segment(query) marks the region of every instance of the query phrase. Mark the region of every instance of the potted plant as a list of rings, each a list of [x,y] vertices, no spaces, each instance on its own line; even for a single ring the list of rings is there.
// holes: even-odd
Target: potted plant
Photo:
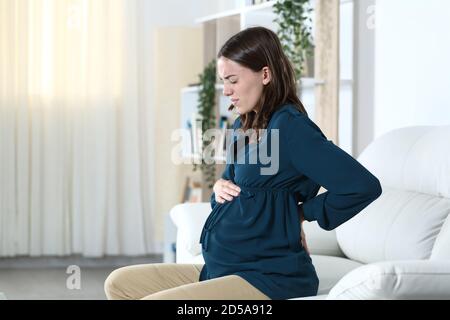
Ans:
[[[311,17],[312,7],[309,0],[279,0],[272,6],[277,17],[274,21],[279,27],[277,32],[285,52],[293,65],[296,75],[296,79],[300,80],[303,76],[313,77],[314,72],[312,69],[313,64],[311,61],[313,57],[314,49],[311,27],[312,20]]]
[[[201,122],[202,132],[205,132],[209,129],[215,128],[216,121],[215,120],[215,112],[214,112],[216,100],[216,91],[215,87],[216,83],[216,60],[212,60],[205,68],[202,74],[199,74],[200,82],[198,113],[200,119],[201,117]],[[202,140],[201,164],[194,163],[194,167],[193,170],[196,171],[200,166],[200,169],[203,173],[205,182],[208,183],[208,188],[212,188],[215,181],[215,163],[210,164],[204,161],[203,153],[209,142],[203,139]]]

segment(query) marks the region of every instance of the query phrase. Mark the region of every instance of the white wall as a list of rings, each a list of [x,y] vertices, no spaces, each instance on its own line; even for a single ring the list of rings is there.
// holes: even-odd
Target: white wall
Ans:
[[[375,138],[395,128],[416,125],[437,125],[450,124],[450,0],[378,0],[376,11],[376,60],[375,93]]]
[[[375,0],[358,0],[354,2],[355,7],[354,24],[354,50],[353,54],[354,64],[353,74],[354,78],[354,87],[353,144],[353,154],[356,158],[373,140],[374,136],[374,120],[375,60],[375,30],[373,26],[373,21]]]

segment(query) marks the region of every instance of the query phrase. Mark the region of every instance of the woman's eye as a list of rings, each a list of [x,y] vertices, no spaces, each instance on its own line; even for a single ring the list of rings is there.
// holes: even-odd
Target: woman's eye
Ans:
[[[230,80],[231,85],[232,84],[234,84],[238,81],[234,81]]]

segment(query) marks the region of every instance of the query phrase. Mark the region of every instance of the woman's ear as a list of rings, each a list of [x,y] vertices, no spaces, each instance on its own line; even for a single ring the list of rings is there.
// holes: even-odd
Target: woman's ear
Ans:
[[[271,73],[269,68],[268,67],[264,67],[262,70],[263,84],[263,85],[267,85],[271,80]]]

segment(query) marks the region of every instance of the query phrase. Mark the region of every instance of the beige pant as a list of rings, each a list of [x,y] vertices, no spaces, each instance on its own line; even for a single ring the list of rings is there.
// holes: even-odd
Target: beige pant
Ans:
[[[107,278],[104,285],[106,295],[108,299],[121,299],[166,300],[269,300],[271,299],[254,287],[244,279],[236,275],[232,275],[203,281],[199,281],[200,272],[203,264],[195,264],[155,263],[129,266],[114,270]]]

